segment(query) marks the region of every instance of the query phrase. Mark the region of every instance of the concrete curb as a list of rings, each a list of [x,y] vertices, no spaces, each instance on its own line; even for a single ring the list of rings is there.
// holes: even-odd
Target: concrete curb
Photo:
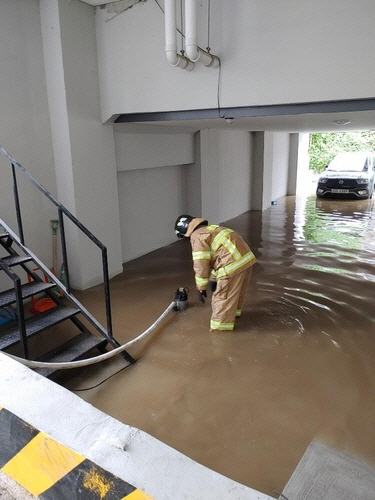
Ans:
[[[0,384],[0,434],[4,447],[1,466],[3,471],[40,498],[49,499],[89,500],[98,498],[108,500],[144,500],[150,497],[155,500],[231,500],[274,500],[268,496],[225,477],[197,463],[142,431],[122,423],[98,410],[67,390],[13,360],[0,352],[0,370],[3,375]],[[38,476],[38,468],[46,457],[48,465],[48,478]],[[32,482],[28,483],[24,478],[26,467],[34,467]],[[94,479],[89,489],[82,489],[82,477]],[[61,488],[64,483],[64,489],[54,496],[44,496],[54,488]],[[97,488],[107,487],[110,480],[119,490],[114,487],[106,492]],[[86,492],[84,496],[79,496],[80,491]],[[88,497],[88,491],[96,495]]]
[[[105,498],[109,500],[121,499],[134,500],[152,500],[149,496],[105,470],[83,456],[46,435],[4,408],[0,408],[0,438],[2,445],[0,449],[0,467],[2,472],[15,481],[31,494],[43,500],[51,500],[67,498],[71,500]]]

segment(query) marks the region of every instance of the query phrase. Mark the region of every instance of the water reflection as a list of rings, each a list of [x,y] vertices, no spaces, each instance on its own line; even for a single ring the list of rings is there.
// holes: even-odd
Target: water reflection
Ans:
[[[319,263],[307,265],[313,270],[336,274],[362,274],[363,279],[374,281],[373,264],[373,253],[375,246],[373,235],[373,223],[374,203],[372,199],[359,201],[351,200],[328,200],[316,199],[314,195],[304,199],[304,206],[300,204],[299,209],[303,214],[296,213],[296,219],[300,223],[296,225],[295,240],[306,240],[314,245],[310,246],[307,251],[313,257],[319,257]],[[343,266],[344,263],[351,264],[353,260],[357,260],[358,268]],[[359,269],[364,263],[364,270]],[[358,250],[362,251],[358,257]]]
[[[212,335],[208,331],[210,305],[200,306],[193,292],[189,298],[189,310],[173,317],[133,355],[140,359],[135,365],[93,390],[79,394],[88,401],[121,421],[140,428],[210,468],[270,495],[282,490],[311,441],[318,439],[340,450],[375,463],[375,362],[375,348],[373,303],[374,289],[374,201],[316,200],[315,196],[285,197],[264,212],[248,212],[226,223],[244,235],[258,259],[250,286],[243,314],[233,333],[223,332]],[[176,287],[187,286],[194,291],[194,282],[188,241],[172,244],[125,265],[123,274],[111,280],[115,335],[122,344],[148,327],[169,303]],[[72,388],[91,386],[120,368],[121,359],[103,366],[84,369],[65,383]],[[96,301],[93,288],[85,297],[88,302]]]
[[[304,213],[305,217],[303,232],[305,239],[313,243],[325,244],[326,243],[337,245],[343,249],[347,248],[354,249],[363,248],[369,243],[370,247],[374,248],[374,242],[372,238],[366,238],[366,228],[372,223],[373,204],[373,200],[363,200],[359,201],[345,200],[328,200],[316,199],[315,196],[310,196],[306,201]]]

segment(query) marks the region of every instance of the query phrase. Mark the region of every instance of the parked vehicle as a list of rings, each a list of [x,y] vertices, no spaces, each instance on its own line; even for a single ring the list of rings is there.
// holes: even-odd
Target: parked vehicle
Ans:
[[[322,198],[353,198],[362,199],[371,198],[374,192],[375,178],[375,160],[374,162],[375,153],[361,152],[344,152],[338,154],[326,168],[324,173],[319,177],[316,192],[317,197]]]

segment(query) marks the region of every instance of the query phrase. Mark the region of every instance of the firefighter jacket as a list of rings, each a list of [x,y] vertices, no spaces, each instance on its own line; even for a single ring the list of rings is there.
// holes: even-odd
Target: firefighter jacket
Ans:
[[[209,225],[207,226],[199,227],[191,233],[190,238],[195,276],[196,285],[198,289],[205,290],[212,275],[217,280],[218,279],[241,272],[256,263],[256,259],[254,255],[247,244],[239,234],[231,229],[216,225]]]

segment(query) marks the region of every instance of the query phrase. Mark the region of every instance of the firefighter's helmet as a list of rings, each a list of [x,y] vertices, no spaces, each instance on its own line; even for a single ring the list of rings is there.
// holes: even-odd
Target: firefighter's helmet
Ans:
[[[181,239],[185,236],[190,222],[194,219],[194,217],[190,215],[184,214],[178,217],[175,224],[175,232],[178,238]]]

